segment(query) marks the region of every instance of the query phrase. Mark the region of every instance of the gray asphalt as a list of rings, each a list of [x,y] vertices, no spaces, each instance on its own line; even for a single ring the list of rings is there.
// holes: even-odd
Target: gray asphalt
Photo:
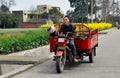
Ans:
[[[120,49],[119,44],[120,46],[120,40],[119,42],[120,38],[120,30],[116,30],[115,32],[107,33],[109,34],[99,37],[99,44],[97,50],[97,55],[94,59],[94,63],[78,63],[70,65],[66,65],[65,68],[64,72],[60,74],[57,74],[56,71],[55,66],[55,62],[51,60],[53,59],[47,61],[32,68],[26,71],[16,75],[10,78],[120,78],[120,60],[119,62],[120,56]],[[86,59],[87,61],[87,58]]]

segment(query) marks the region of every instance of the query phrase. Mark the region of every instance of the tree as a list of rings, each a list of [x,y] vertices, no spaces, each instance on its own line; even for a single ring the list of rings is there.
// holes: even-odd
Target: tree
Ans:
[[[68,17],[69,15],[70,22],[75,22],[76,20],[76,18],[73,10],[68,10],[66,14]]]
[[[4,5],[9,8],[9,11],[11,7],[15,5],[15,0],[0,0],[1,5]]]
[[[18,19],[15,15],[11,14],[9,10],[10,10],[11,6],[15,5],[15,0],[0,0],[1,6],[0,7],[1,11],[0,16],[0,28],[11,28],[15,27],[18,23]]]
[[[49,10],[49,14],[52,14],[50,15],[55,14],[61,15],[60,8],[54,7],[53,8]]]
[[[17,26],[18,22],[18,18],[13,14],[8,14],[7,17],[8,18],[6,23],[6,27],[9,28],[15,28]]]
[[[0,24],[0,28],[15,28],[17,26],[18,22],[18,18],[13,14],[9,14],[5,15],[6,14],[0,14],[0,22],[1,20]]]
[[[9,11],[9,8],[3,4],[2,3],[1,10],[1,11],[5,13]]]
[[[76,22],[87,22],[88,18],[88,15],[93,15],[90,13],[94,13],[95,14],[96,13],[96,9],[94,8],[96,8],[95,4],[95,0],[92,0],[93,2],[92,9],[93,7],[93,12],[90,11],[92,11],[91,6],[92,2],[91,4],[91,0],[73,0],[69,0],[71,7],[75,8],[74,11],[74,13],[76,17]]]
[[[99,10],[101,11],[101,15],[99,16],[101,16],[101,20],[105,22],[111,22],[111,24],[115,16],[116,18],[116,16],[119,17],[120,16],[119,13],[119,8],[120,10],[119,3],[120,0],[119,1],[117,0],[96,0],[97,5],[99,5]]]
[[[61,18],[63,17],[63,15],[60,11],[60,8],[54,7],[53,8],[49,10],[48,17],[49,18],[55,23],[59,23]]]

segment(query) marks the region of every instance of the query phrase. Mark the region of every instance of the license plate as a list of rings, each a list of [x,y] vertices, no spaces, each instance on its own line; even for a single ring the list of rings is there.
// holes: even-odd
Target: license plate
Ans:
[[[59,37],[58,42],[64,42],[65,38],[60,38]]]

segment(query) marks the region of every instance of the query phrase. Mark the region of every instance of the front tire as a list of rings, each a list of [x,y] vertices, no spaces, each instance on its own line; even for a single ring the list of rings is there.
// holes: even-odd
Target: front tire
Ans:
[[[62,73],[64,69],[65,62],[65,58],[62,56],[58,57],[56,57],[56,67],[57,73]]]

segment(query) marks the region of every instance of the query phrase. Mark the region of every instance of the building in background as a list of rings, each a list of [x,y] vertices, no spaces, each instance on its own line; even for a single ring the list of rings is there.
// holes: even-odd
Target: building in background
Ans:
[[[60,7],[56,7],[51,5],[37,5],[37,12],[41,14],[44,13],[48,13],[50,9],[52,9],[54,7],[58,9],[63,15],[64,13],[65,12],[61,11]]]
[[[22,28],[20,27],[27,28],[36,28],[40,26],[42,24],[47,24],[52,23],[54,22],[50,19],[49,18],[45,19],[41,18],[41,14],[45,13],[49,13],[49,10],[53,8],[55,6],[49,5],[37,5],[37,10],[36,11],[22,10],[16,11],[12,11],[12,13],[16,15],[19,19],[19,23],[17,27],[18,28]],[[63,15],[63,11],[60,10],[60,7],[55,7],[60,11]]]
[[[48,13],[50,9],[52,9],[53,6],[51,5],[37,5],[37,12],[41,14],[44,13]]]

